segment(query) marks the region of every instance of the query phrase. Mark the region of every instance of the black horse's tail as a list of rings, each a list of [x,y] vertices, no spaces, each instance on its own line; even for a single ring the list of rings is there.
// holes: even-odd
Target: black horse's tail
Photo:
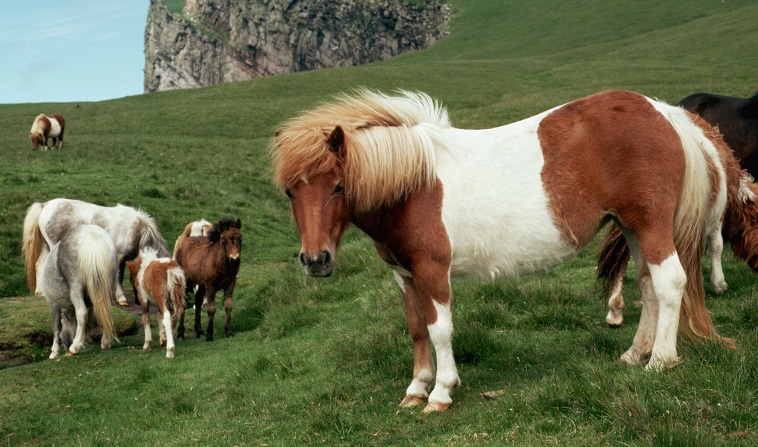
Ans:
[[[607,232],[601,243],[599,250],[599,258],[596,272],[597,278],[603,281],[604,296],[608,296],[613,286],[614,281],[618,276],[624,272],[630,258],[630,250],[622,232],[615,223],[611,223]]]

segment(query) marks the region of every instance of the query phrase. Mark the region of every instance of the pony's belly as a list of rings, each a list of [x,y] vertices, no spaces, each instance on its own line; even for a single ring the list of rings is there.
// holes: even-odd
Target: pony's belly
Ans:
[[[487,280],[502,278],[516,278],[523,275],[546,270],[567,260],[577,253],[576,249],[563,241],[557,231],[538,233],[539,230],[522,228],[521,230],[534,231],[530,234],[514,229],[503,228],[499,230],[501,237],[493,237],[459,238],[453,241],[451,274],[469,276]],[[495,235],[499,232],[497,228],[479,228],[478,231]]]
[[[60,135],[61,131],[61,127],[59,123],[56,119],[52,118],[49,119],[51,126],[51,127],[49,135],[51,137],[57,137]]]

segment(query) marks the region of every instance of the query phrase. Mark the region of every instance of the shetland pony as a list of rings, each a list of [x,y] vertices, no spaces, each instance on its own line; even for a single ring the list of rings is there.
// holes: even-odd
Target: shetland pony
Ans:
[[[43,113],[38,115],[35,119],[29,133],[29,137],[32,143],[33,149],[37,150],[40,145],[43,145],[43,150],[48,150],[48,139],[52,137],[53,143],[53,148],[62,148],[63,144],[63,136],[65,128],[65,122],[62,116],[58,114],[47,116]]]
[[[117,283],[116,298],[120,305],[128,305],[121,286],[124,276],[125,262],[136,257],[140,249],[151,247],[157,249],[159,257],[168,257],[170,254],[153,218],[143,211],[122,205],[111,207],[104,207],[77,200],[60,198],[41,203],[34,203],[29,207],[24,222],[22,248],[28,285],[31,291],[39,296],[38,277],[41,273],[40,268],[51,247],[70,231],[82,224],[94,224],[106,229],[116,246],[119,275]]]
[[[724,140],[733,151],[742,168],[753,177],[758,177],[758,94],[748,98],[740,98],[704,93],[696,93],[681,100],[678,105],[698,115],[721,132]],[[611,226],[601,247],[600,257],[619,256],[617,272],[604,272],[598,270],[605,278],[605,293],[608,297],[608,305],[609,311],[606,317],[607,324],[612,327],[620,326],[623,322],[623,313],[624,301],[621,292],[626,263],[630,255],[625,244],[617,239],[621,237],[621,233],[615,226]],[[711,273],[711,282],[717,294],[723,293],[727,287],[721,263],[721,255],[723,251],[722,228],[716,227],[709,233],[708,244],[712,268]],[[755,258],[758,254],[743,250],[738,257],[746,260],[753,269],[758,269],[754,262],[750,262],[749,257]],[[743,189],[744,197],[742,201],[743,206],[754,201],[749,187]],[[733,228],[731,231],[738,231],[740,240],[743,232]],[[729,229],[724,229],[723,233],[730,233]]]
[[[186,283],[184,274],[181,268],[173,259],[165,257],[159,258],[154,248],[147,248],[140,251],[139,256],[126,264],[130,272],[130,279],[140,303],[142,311],[142,320],[145,336],[144,350],[149,350],[152,339],[149,318],[149,307],[151,303],[157,307],[161,319],[159,323],[159,334],[160,346],[166,346],[166,358],[174,358],[175,348],[173,330],[177,325],[179,314],[183,314],[185,307],[185,291]]]
[[[240,257],[242,246],[241,221],[224,218],[208,232],[208,236],[192,236],[181,239],[175,248],[175,259],[184,271],[187,281],[187,291],[197,286],[195,293],[195,322],[194,327],[197,338],[204,334],[200,324],[202,301],[207,297],[208,305],[207,309],[208,321],[206,341],[213,341],[214,337],[213,319],[216,311],[215,294],[220,288],[224,290],[225,332],[227,337],[232,337],[231,316],[233,305],[232,298],[240,263]],[[182,314],[176,336],[181,339],[184,337],[184,319]]]
[[[75,335],[71,344],[67,349],[67,356],[80,352],[83,348],[88,315],[88,307],[92,308],[98,324],[102,328],[101,349],[109,349],[113,338],[117,340],[111,314],[111,299],[117,275],[116,250],[113,241],[106,231],[96,225],[80,225],[63,236],[51,249],[42,266],[44,273],[40,279],[41,292],[46,298],[50,306],[53,319],[53,346],[49,358],[56,358],[60,352],[62,321],[75,322]]]
[[[451,393],[460,383],[452,349],[451,275],[468,275],[490,280],[541,271],[569,259],[586,246],[606,223],[613,220],[624,232],[638,267],[644,305],[638,329],[630,348],[620,358],[625,363],[659,371],[679,363],[676,346],[679,325],[689,337],[715,338],[732,345],[733,341],[719,337],[705,307],[700,263],[707,229],[723,215],[729,187],[739,183],[738,170],[729,150],[711,129],[682,110],[629,91],[607,91],[560,106],[521,121],[493,129],[471,130],[453,128],[445,109],[424,93],[401,92],[397,97],[363,90],[292,118],[277,131],[271,149],[276,184],[287,194],[302,244],[299,259],[308,276],[331,276],[343,230],[351,222],[372,238],[379,255],[392,270],[403,297],[415,356],[413,377],[400,406],[411,406],[427,401],[425,412],[446,410],[452,402]],[[436,353],[436,371],[429,342]]]

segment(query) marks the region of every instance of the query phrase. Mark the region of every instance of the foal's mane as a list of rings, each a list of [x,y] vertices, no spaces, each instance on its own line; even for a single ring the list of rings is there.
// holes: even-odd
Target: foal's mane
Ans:
[[[215,243],[219,241],[223,232],[233,227],[236,221],[232,218],[228,217],[223,217],[218,224],[213,224],[211,230],[207,232],[207,237],[210,243]]]
[[[271,149],[276,183],[280,187],[329,172],[336,168],[343,169],[345,194],[352,208],[362,211],[393,203],[422,187],[436,182],[436,148],[446,146],[439,130],[451,127],[446,109],[425,93],[401,91],[394,97],[362,88],[352,95],[344,94],[335,98],[334,102],[324,104],[287,121],[277,133]],[[338,125],[345,133],[344,160],[338,157],[327,142],[327,138]]]

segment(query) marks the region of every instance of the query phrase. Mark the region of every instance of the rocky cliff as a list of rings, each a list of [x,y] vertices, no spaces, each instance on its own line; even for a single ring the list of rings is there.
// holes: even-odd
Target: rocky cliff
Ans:
[[[161,0],[151,0],[145,34],[145,92],[205,86],[284,73],[332,67],[348,66],[383,60],[398,54],[427,47],[445,35],[450,15],[448,6],[438,0],[425,0],[420,7],[397,0],[188,0],[181,14],[172,13]]]

